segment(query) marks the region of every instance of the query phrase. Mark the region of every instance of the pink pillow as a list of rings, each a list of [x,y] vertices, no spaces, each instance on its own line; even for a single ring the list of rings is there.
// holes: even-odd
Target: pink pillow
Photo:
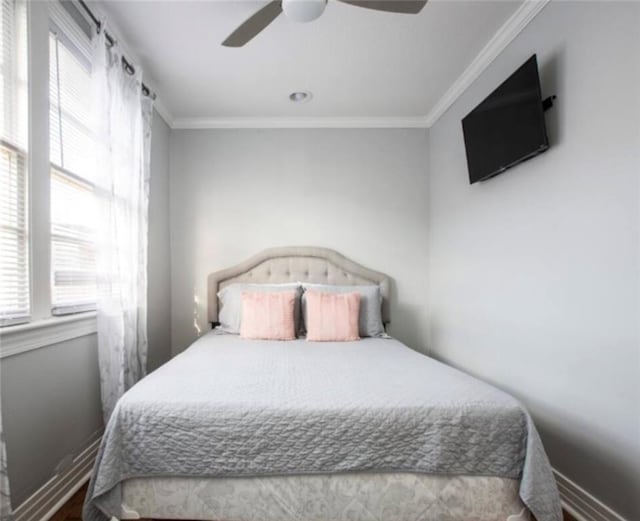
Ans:
[[[240,330],[240,337],[248,339],[283,340],[295,340],[295,332],[294,310],[296,295],[295,290],[269,293],[249,292],[242,292],[241,296],[242,302],[242,308]]]
[[[359,330],[358,325],[359,321],[360,293],[356,292],[339,294],[309,290],[305,291],[306,309],[307,341],[352,341],[359,340]]]

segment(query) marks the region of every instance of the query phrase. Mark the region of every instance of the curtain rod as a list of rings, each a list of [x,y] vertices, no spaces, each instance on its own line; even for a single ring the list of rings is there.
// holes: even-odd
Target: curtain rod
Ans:
[[[87,5],[84,0],[78,0],[78,2],[96,26],[98,33],[102,28],[102,24],[96,17]],[[122,55],[122,62],[123,66],[127,72],[132,75],[135,73],[135,69],[131,63]],[[141,86],[143,94],[154,100],[156,99],[156,94],[149,89],[143,82]],[[111,47],[115,45],[116,41],[105,29],[105,37],[109,46]]]

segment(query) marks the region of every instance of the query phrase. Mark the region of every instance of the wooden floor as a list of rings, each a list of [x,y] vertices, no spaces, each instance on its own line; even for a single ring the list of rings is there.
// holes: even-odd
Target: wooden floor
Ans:
[[[50,521],[81,521],[82,517],[82,508],[87,489],[87,485],[85,485],[52,517]],[[577,521],[576,519],[565,511],[564,514],[564,521]]]
[[[50,521],[80,521],[82,518],[82,508],[88,485],[86,483],[72,498],[67,501],[56,514],[52,517]]]

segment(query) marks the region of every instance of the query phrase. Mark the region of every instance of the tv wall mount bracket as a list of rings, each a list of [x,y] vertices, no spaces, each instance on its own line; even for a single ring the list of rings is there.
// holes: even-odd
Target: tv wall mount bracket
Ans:
[[[556,95],[551,95],[543,100],[542,103],[542,107],[545,112],[551,108],[553,107],[553,103],[556,98]]]

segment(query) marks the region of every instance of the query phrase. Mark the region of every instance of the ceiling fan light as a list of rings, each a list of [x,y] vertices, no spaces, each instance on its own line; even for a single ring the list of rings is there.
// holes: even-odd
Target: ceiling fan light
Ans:
[[[309,22],[318,18],[324,11],[326,6],[327,0],[282,0],[282,9],[287,17],[297,22]]]

